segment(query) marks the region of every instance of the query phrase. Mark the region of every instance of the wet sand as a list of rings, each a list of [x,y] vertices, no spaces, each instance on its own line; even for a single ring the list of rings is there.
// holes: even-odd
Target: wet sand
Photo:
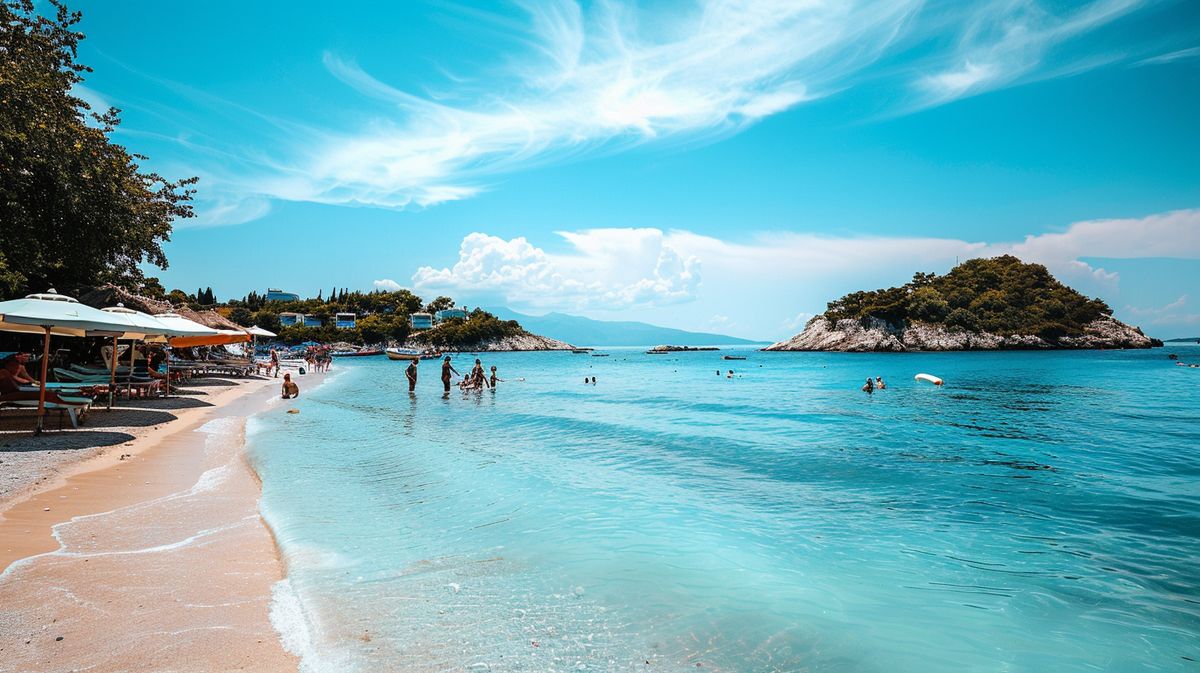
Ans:
[[[278,380],[251,380],[206,397],[208,404],[170,412],[179,419],[156,426],[100,455],[62,469],[63,476],[6,509],[0,526],[0,671],[295,671],[298,661],[284,650],[269,620],[271,587],[284,573],[270,533],[258,514],[259,482],[243,456],[245,417],[267,407],[285,409],[288,402],[276,399]],[[320,381],[310,374],[299,382],[308,389]]]

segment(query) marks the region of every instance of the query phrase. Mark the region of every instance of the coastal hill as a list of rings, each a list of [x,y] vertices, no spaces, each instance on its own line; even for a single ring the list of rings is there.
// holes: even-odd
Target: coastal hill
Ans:
[[[666,343],[691,346],[736,345],[756,343],[749,340],[720,334],[688,331],[633,321],[605,321],[553,312],[540,316],[525,315],[506,308],[487,308],[492,313],[503,318],[517,320],[527,329],[578,345],[605,347],[612,346],[641,346]]]
[[[1139,330],[1113,318],[1111,309],[1101,300],[1086,297],[1055,279],[1043,265],[1026,263],[1009,255],[994,258],[968,260],[944,275],[918,273],[904,286],[850,293],[828,304],[826,312],[811,319],[799,335],[763,349],[770,351],[923,351],[1036,349],[1147,348],[1155,344]]]
[[[452,318],[430,329],[415,333],[405,342],[405,346],[412,348],[436,348],[440,350],[471,351],[528,351],[571,350],[573,346],[564,342],[530,333],[515,320],[502,320],[488,312],[477,309],[469,315],[469,319]]]

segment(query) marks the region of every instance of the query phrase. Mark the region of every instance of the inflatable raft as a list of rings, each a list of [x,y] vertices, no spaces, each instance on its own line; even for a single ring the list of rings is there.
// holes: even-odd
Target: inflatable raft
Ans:
[[[930,374],[924,373],[919,373],[914,378],[919,381],[926,381],[932,383],[933,385],[940,386],[944,384],[944,381],[940,378]]]

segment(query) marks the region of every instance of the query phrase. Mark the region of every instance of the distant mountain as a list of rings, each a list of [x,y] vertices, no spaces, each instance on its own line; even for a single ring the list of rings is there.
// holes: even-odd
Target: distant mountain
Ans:
[[[1165,343],[1200,343],[1200,337],[1188,337],[1184,338],[1178,338],[1165,340]]]
[[[639,346],[665,344],[694,346],[751,344],[758,342],[719,334],[694,332],[631,321],[604,321],[558,313],[551,313],[541,316],[524,315],[507,308],[484,308],[501,319],[516,320],[528,331],[579,346]]]

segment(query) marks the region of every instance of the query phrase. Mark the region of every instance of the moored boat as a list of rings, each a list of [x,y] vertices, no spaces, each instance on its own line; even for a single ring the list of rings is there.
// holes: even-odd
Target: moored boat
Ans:
[[[384,352],[390,360],[405,360],[409,361],[421,359],[422,355],[419,351],[411,349],[391,348],[387,348]]]
[[[381,355],[384,354],[384,350],[378,349],[362,349],[355,351],[334,351],[330,353],[331,356],[336,357],[357,357]]]

